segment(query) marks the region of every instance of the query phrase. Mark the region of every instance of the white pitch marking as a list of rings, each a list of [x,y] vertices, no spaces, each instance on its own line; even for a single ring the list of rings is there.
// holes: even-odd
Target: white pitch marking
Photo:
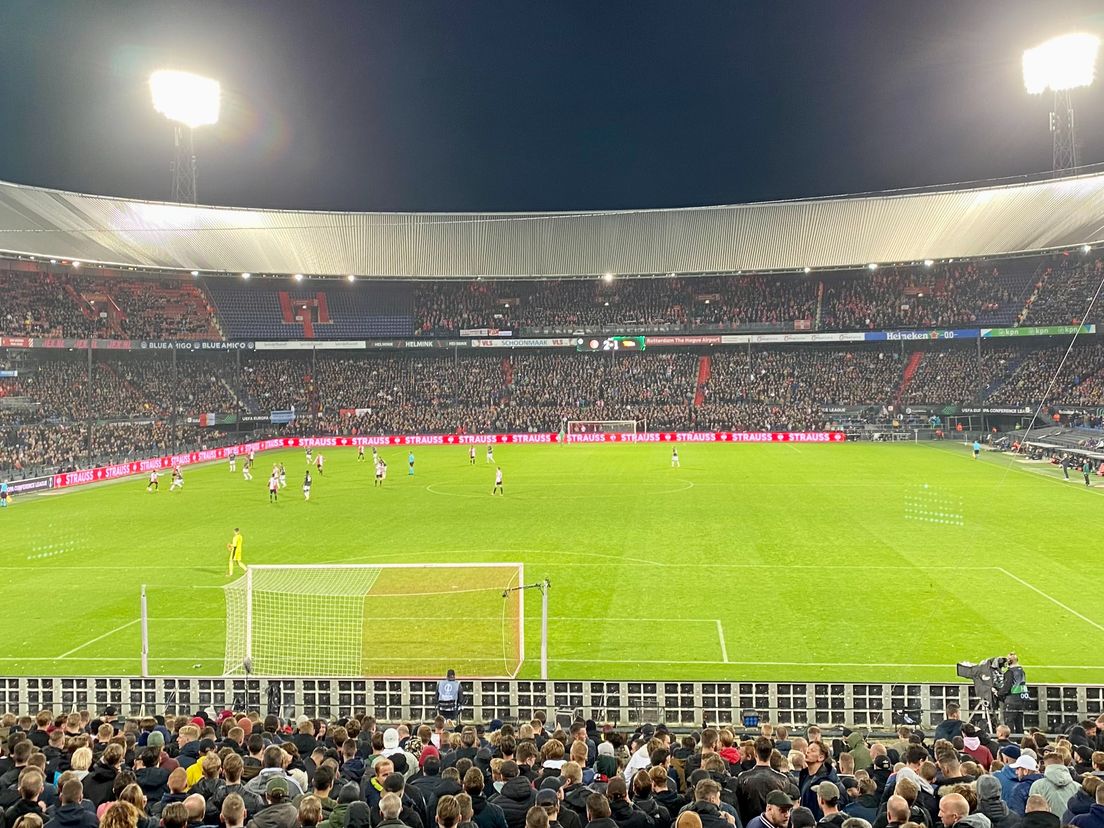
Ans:
[[[90,645],[138,623],[140,619],[133,619],[111,630],[83,643],[59,656],[54,660],[60,660],[68,657],[72,654]]]
[[[1104,626],[1094,621],[1028,582],[1001,567],[996,567],[997,570],[1050,601],[1056,605],[1101,631],[1104,632]]]
[[[724,663],[729,663],[726,643],[724,631],[721,619],[715,619],[721,649],[722,659]]]

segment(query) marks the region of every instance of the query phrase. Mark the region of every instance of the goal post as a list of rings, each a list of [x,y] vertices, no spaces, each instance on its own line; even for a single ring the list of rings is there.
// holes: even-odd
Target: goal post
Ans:
[[[566,424],[566,435],[597,434],[637,434],[637,420],[569,420]]]
[[[402,563],[398,564],[305,564],[249,566],[243,576],[225,587],[226,623],[224,674],[283,676],[441,676],[450,668],[465,676],[515,678],[525,660],[525,621],[524,566],[520,563]]]

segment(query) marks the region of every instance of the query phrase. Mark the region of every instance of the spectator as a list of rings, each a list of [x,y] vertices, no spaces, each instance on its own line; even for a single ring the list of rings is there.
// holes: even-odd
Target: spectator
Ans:
[[[298,810],[290,801],[290,779],[280,775],[268,774],[265,785],[265,798],[267,806],[249,820],[248,828],[298,828]]]

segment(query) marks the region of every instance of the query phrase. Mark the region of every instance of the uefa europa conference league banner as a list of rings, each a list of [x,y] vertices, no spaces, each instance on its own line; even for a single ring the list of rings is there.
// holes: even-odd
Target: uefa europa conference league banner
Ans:
[[[642,432],[638,433],[598,433],[561,435],[556,433],[413,435],[365,436],[346,437],[276,438],[223,447],[61,473],[47,477],[14,482],[8,487],[14,492],[65,488],[169,469],[177,465],[182,466],[227,459],[232,453],[242,458],[251,451],[297,448],[335,448],[363,446],[423,446],[505,444],[603,443],[842,443],[846,438],[843,432]]]
[[[481,338],[457,340],[423,339],[391,340],[311,340],[222,342],[218,341],[162,341],[93,339],[90,346],[95,350],[119,350],[136,351],[159,350],[204,351],[416,349],[481,348],[575,348],[585,343],[586,334],[567,337],[535,338]],[[1068,336],[1077,333],[1096,334],[1095,324],[1005,328],[923,329],[915,330],[815,333],[798,332],[718,335],[660,335],[644,337],[646,347],[665,346],[740,345],[755,344],[871,342],[875,341],[968,340],[997,338],[1047,336]],[[88,349],[88,339],[75,339],[2,336],[0,340],[0,348]],[[513,332],[490,329],[473,329],[465,333],[488,332],[488,336],[509,337]],[[601,334],[602,339],[623,338]]]

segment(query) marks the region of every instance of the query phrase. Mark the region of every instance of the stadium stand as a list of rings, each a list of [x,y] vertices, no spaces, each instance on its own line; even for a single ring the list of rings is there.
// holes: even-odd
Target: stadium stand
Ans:
[[[210,278],[204,282],[229,338],[262,340],[309,339],[332,340],[368,338],[409,337],[413,332],[412,288],[408,285],[392,282],[343,282],[335,280],[321,280],[293,287],[283,280],[256,280],[248,282],[231,279]]]
[[[532,334],[625,328],[650,331],[803,330],[829,331],[1023,324],[1069,324],[1091,300],[1104,263],[1068,256],[889,268],[877,271],[778,276],[736,275],[671,278],[639,278],[520,281],[360,281],[206,278],[199,282],[188,278],[0,271],[0,286],[6,298],[0,334],[84,337],[94,328],[100,336],[143,339],[334,340],[458,335],[461,330],[499,329]]]
[[[81,825],[128,826],[213,825],[294,828],[383,825],[397,828],[578,825],[591,828],[756,827],[910,825],[972,828],[1096,826],[1104,801],[1098,778],[1104,770],[1104,717],[1086,719],[1061,732],[1032,732],[1017,741],[1003,723],[990,733],[962,720],[955,704],[931,736],[906,726],[877,733],[850,729],[716,726],[693,731],[663,721],[625,728],[588,719],[546,725],[544,710],[515,725],[498,721],[462,728],[442,719],[389,725],[367,714],[317,719],[227,709],[166,716],[151,710],[135,717],[119,716],[117,707],[59,713],[50,709],[2,716],[8,754],[0,795],[12,803],[5,814],[12,825]]]
[[[296,409],[300,431],[322,433],[558,432],[565,420],[633,420],[652,430],[816,430],[839,425],[846,418],[864,420],[888,419],[895,408],[917,405],[1036,405],[1045,398],[1050,405],[1104,406],[1104,347],[1086,342],[1066,353],[1066,347],[985,343],[979,360],[976,344],[922,344],[905,352],[896,342],[847,346],[768,346],[712,350],[649,351],[626,355],[544,351],[280,352],[178,354],[175,362],[163,352],[95,355],[90,397],[86,354],[59,353],[23,359],[17,378],[0,379],[0,428],[9,428],[0,469],[54,467],[87,451],[87,439],[78,435],[93,421],[95,455],[129,456],[144,446],[172,446],[170,425],[142,442],[139,426],[115,429],[128,438],[121,443],[103,422],[181,420],[207,413],[242,415]],[[210,429],[206,436],[191,431],[177,445],[216,444],[220,435]],[[65,427],[49,451],[39,445],[47,423]],[[1050,383],[1064,357],[1066,362],[1051,388]]]

